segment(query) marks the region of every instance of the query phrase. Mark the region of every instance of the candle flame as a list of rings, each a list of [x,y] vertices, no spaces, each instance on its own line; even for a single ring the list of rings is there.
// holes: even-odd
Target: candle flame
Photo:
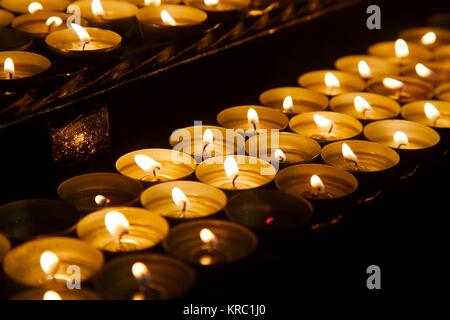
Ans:
[[[427,118],[433,123],[434,123],[439,119],[440,115],[440,111],[432,104],[427,102],[427,103],[424,104],[424,111]]]
[[[216,243],[217,242],[217,238],[211,230],[207,228],[203,228],[200,232],[200,240],[206,244],[212,245]]]
[[[276,159],[280,162],[282,162],[286,161],[286,157],[284,153],[281,149],[277,149],[274,151],[274,155],[275,159]]]
[[[366,61],[362,60],[361,59],[358,63],[358,69],[359,73],[362,78],[367,79],[372,77],[372,72],[369,66]]]
[[[354,101],[354,106],[357,112],[365,114],[367,112],[371,111],[372,109],[371,105],[362,97],[360,96],[355,96]]]
[[[144,155],[139,154],[134,157],[135,162],[143,171],[148,172],[153,170],[156,168],[162,168],[162,166],[161,164],[150,157],[145,155]]]
[[[359,160],[355,153],[353,151],[349,146],[348,144],[344,143],[342,145],[342,152],[344,159],[355,163],[355,165],[357,165],[359,164]]]
[[[114,237],[119,237],[129,232],[130,227],[127,218],[121,213],[117,211],[110,211],[105,215],[104,222],[106,227],[109,233]]]
[[[214,140],[214,137],[212,131],[210,129],[206,129],[204,132],[203,137],[203,143],[207,145],[212,144]]]
[[[46,24],[47,27],[53,26],[56,27],[60,26],[63,22],[63,21],[60,17],[54,16],[52,16],[47,19],[45,24]]]
[[[91,39],[89,33],[81,26],[75,23],[72,23],[71,26],[72,28],[76,33],[81,43],[86,43],[90,42]]]
[[[405,58],[409,56],[409,49],[407,44],[405,40],[401,39],[397,39],[395,42],[395,53],[397,58]]]
[[[103,17],[105,16],[105,12],[102,4],[100,0],[92,0],[91,5],[91,10],[94,15],[94,16],[99,17]]]
[[[251,108],[249,108],[247,112],[247,118],[249,123],[256,129],[259,123],[259,117],[255,109]]]
[[[41,254],[40,259],[40,265],[45,274],[49,275],[53,275],[56,271],[60,262],[59,258],[54,252],[50,251],[45,251]]]
[[[407,134],[402,131],[396,131],[393,138],[396,145],[398,145],[399,148],[404,145],[407,145],[409,141]]]
[[[8,58],[5,59],[4,64],[4,73],[6,78],[13,78],[15,73],[15,68],[14,63],[12,59],[8,57]]]
[[[431,45],[435,43],[437,38],[436,34],[434,32],[430,31],[423,35],[421,39],[421,43],[424,45]]]
[[[286,96],[283,102],[283,110],[286,112],[292,112],[293,110],[294,105],[293,100],[291,96]]]
[[[310,179],[310,183],[312,188],[319,191],[321,193],[325,191],[325,186],[322,181],[320,177],[317,175],[312,175]]]
[[[145,295],[143,293],[139,292],[137,293],[135,293],[132,298],[132,300],[139,301],[145,300]]]
[[[172,26],[176,26],[176,20],[172,17],[168,11],[164,10],[162,10],[160,16],[161,14],[161,18],[164,24]]]
[[[417,74],[421,77],[425,78],[430,77],[433,73],[434,72],[423,64],[421,63],[419,63],[415,65],[415,70]]]
[[[160,6],[161,4],[161,0],[145,0],[144,4],[147,6],[151,5],[156,6]]]
[[[321,114],[314,114],[313,117],[313,119],[317,126],[322,129],[328,131],[332,129],[333,125],[333,121],[332,121],[325,117],[320,115]]]
[[[43,9],[43,7],[41,3],[37,2],[33,2],[29,4],[28,8],[28,12],[31,14],[33,14],[39,11],[42,11]]]
[[[110,199],[100,194],[95,196],[95,203],[100,206],[103,206],[110,203],[111,201]]]
[[[184,192],[179,188],[178,187],[174,187],[172,190],[172,198],[174,202],[180,209],[181,210],[185,210],[188,199]]]
[[[324,77],[324,81],[327,88],[338,88],[340,87],[340,83],[336,76],[332,73],[327,71]]]
[[[391,89],[399,89],[403,87],[404,85],[404,83],[398,80],[391,78],[384,78],[382,81],[383,85],[388,88]]]
[[[228,178],[233,179],[239,174],[239,169],[236,161],[234,157],[232,156],[230,156],[226,158],[224,162],[224,167],[226,175]]]
[[[51,290],[49,290],[45,292],[43,296],[43,300],[62,300],[61,296],[55,291]]]
[[[140,262],[135,262],[132,266],[132,273],[134,277],[138,282],[143,284],[148,283],[148,282],[150,279],[150,273],[147,267],[144,263]]]
[[[219,4],[220,0],[204,0],[204,4],[208,6],[215,6]]]

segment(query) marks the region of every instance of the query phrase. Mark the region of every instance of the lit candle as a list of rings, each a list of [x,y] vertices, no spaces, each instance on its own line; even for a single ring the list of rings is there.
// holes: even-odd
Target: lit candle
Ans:
[[[227,177],[231,180],[232,190],[236,190],[236,181],[239,176],[239,169],[236,161],[234,157],[229,156],[225,158],[224,165],[225,173]]]
[[[340,58],[335,61],[335,65],[336,69],[357,74],[364,79],[370,79],[373,77],[377,77],[391,75],[396,75],[400,72],[399,68],[396,64],[391,62],[386,59],[374,56],[364,55],[353,55]]]
[[[403,106],[401,114],[404,119],[416,122],[438,129],[450,128],[450,102],[441,101],[433,100],[425,100],[421,101],[417,101],[409,103]]]
[[[117,239],[118,250],[123,251],[122,246],[123,248],[123,243],[129,242],[123,237],[128,234],[130,228],[129,223],[125,216],[121,213],[117,211],[110,211],[104,216],[104,221],[106,228],[113,238]]]
[[[180,188],[176,187],[175,186],[172,190],[172,197],[174,202],[179,208],[180,215],[182,218],[186,216],[187,207],[188,203],[188,199],[184,193]]]
[[[134,158],[135,163],[141,168],[144,173],[145,171],[145,175],[138,179],[141,180],[145,180],[150,179],[153,181],[160,181],[161,177],[158,177],[158,171],[161,171],[163,167],[161,164],[150,157],[142,154],[137,154]],[[150,173],[151,172],[150,176],[148,173]]]
[[[404,73],[406,77],[407,76],[416,77],[433,83],[434,84],[439,84],[445,82],[450,81],[450,65],[443,62],[429,62],[427,63],[418,63],[412,68],[406,69]]]
[[[406,66],[417,63],[419,61],[427,61],[431,59],[432,55],[431,51],[422,45],[413,43],[408,43],[403,39],[400,38],[395,41],[381,42],[370,46],[368,50],[369,54],[375,56],[384,57],[401,67]]]
[[[146,290],[149,285],[151,279],[151,275],[147,267],[144,263],[140,262],[135,262],[132,266],[132,273],[136,280],[138,284],[138,289],[139,291],[133,295],[133,300],[145,300],[146,296]]]
[[[36,1],[32,0],[1,0],[1,6],[7,10],[11,11],[15,13],[23,14],[29,12],[30,4],[32,9],[37,9],[37,11],[41,10],[46,11],[53,11],[64,12],[69,2],[68,0],[40,0]]]
[[[73,290],[58,288],[58,290],[48,290],[44,288],[38,288],[36,289],[30,289],[21,293],[17,294],[10,298],[10,300],[66,300],[101,300],[101,298],[94,292],[88,289],[81,289]]]
[[[55,291],[51,290],[49,290],[45,292],[43,296],[43,300],[62,300],[61,296]]]
[[[51,65],[50,61],[43,56],[29,52],[13,51],[4,51],[0,53],[0,66],[4,69],[0,73],[0,82],[6,85],[6,82],[14,83],[18,80],[23,80],[26,78],[30,79],[46,71]]]
[[[363,91],[365,87],[365,82],[358,76],[352,73],[332,70],[322,70],[320,71],[315,71],[306,73],[299,77],[298,81],[301,86],[311,89],[330,96],[333,96],[347,92],[359,91]]]
[[[396,77],[388,77],[372,79],[368,82],[367,91],[383,95],[384,95],[401,103],[404,103],[416,100],[431,98],[434,92],[433,87],[430,83],[424,81],[416,78],[395,76]]]
[[[442,28],[430,27],[416,27],[418,28],[413,28],[402,31],[399,36],[407,40],[408,41],[420,44],[430,48],[434,48],[442,44],[450,43],[450,31],[446,29]]]

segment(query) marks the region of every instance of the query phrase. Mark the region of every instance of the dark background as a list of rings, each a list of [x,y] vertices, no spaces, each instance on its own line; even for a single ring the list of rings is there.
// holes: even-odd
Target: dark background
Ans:
[[[99,100],[87,103],[80,108],[105,102],[109,110],[111,130],[111,150],[93,159],[74,165],[53,162],[48,131],[48,118],[43,118],[0,132],[1,185],[0,203],[31,197],[54,197],[58,183],[70,176],[91,171],[114,171],[114,163],[118,156],[139,148],[168,147],[168,138],[174,129],[192,125],[194,120],[202,120],[207,124],[215,124],[215,115],[224,108],[244,104],[257,104],[259,94],[269,88],[280,86],[296,86],[298,75],[311,70],[333,68],[335,59],[345,55],[364,53],[369,45],[378,41],[395,40],[397,32],[408,27],[425,25],[428,15],[450,10],[449,1],[435,0],[415,2],[405,0],[391,1],[366,1],[263,39],[172,70],[152,79],[136,82]],[[206,299],[257,299],[266,300],[308,297],[318,299],[328,298],[384,296],[394,297],[429,294],[450,285],[448,254],[449,235],[448,228],[448,196],[450,172],[448,162],[443,162],[426,170],[417,178],[387,194],[383,199],[354,213],[337,227],[325,232],[293,236],[263,237],[258,254],[245,264],[204,276],[200,283],[206,291],[194,291],[190,297]],[[366,267],[372,264],[380,265],[382,273],[382,290],[377,292],[366,290]],[[366,9],[369,4],[379,4],[382,12],[382,30],[368,30],[366,26]],[[68,117],[72,114],[66,112],[52,117]]]

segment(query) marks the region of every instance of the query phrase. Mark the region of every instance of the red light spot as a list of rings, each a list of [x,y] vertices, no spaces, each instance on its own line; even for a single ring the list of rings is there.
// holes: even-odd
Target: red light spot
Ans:
[[[268,225],[272,223],[275,219],[272,217],[268,217],[265,222],[266,225]]]

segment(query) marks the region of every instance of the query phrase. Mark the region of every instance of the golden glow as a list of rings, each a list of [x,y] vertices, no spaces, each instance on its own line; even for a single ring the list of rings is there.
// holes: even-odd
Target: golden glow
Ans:
[[[200,238],[203,243],[211,245],[215,244],[217,242],[217,238],[211,230],[207,228],[203,228],[200,232]]]
[[[233,179],[239,174],[239,169],[236,161],[234,157],[232,156],[230,156],[226,158],[224,162],[224,167],[226,175],[228,178]]]
[[[134,159],[136,164],[144,171],[147,172],[154,170],[156,168],[162,168],[162,165],[158,162],[153,159],[152,158],[145,155],[137,154],[139,155],[135,155]]]
[[[432,104],[427,102],[427,103],[424,104],[424,111],[427,118],[433,123],[434,123],[439,119],[440,115],[440,111]]]
[[[94,15],[98,17],[103,17],[105,16],[105,12],[101,2],[100,0],[92,0],[91,5],[91,10]]]
[[[391,89],[399,89],[403,87],[404,85],[404,83],[398,80],[391,78],[384,78],[382,81],[383,85],[388,88]]]
[[[358,158],[351,148],[350,148],[348,144],[344,143],[342,145],[342,152],[344,159],[355,163],[356,164],[360,163]]]
[[[213,262],[213,260],[211,256],[207,255],[203,256],[202,256],[199,261],[201,265],[211,265]]]
[[[119,237],[129,232],[130,227],[127,218],[121,213],[117,211],[110,211],[105,215],[104,222],[107,229],[110,234],[114,237]]]
[[[359,73],[362,78],[367,79],[372,77],[372,72],[369,66],[366,61],[362,60],[361,59],[358,63],[358,69]]]
[[[89,33],[84,28],[79,25],[75,23],[72,23],[71,25],[73,30],[75,31],[81,43],[86,43],[90,42],[91,39]]]
[[[54,16],[52,16],[47,19],[45,24],[46,24],[47,27],[56,27],[60,26],[63,22],[63,21],[60,17]]]
[[[406,145],[410,142],[409,141],[407,134],[402,131],[396,131],[394,134],[393,138],[395,143],[398,147],[401,147],[402,145]]]
[[[45,292],[43,296],[43,300],[62,300],[61,296],[55,291],[51,290],[49,290]]]
[[[407,44],[405,40],[401,39],[397,39],[395,42],[395,54],[397,58],[405,58],[409,56],[409,49]]]
[[[367,112],[371,111],[372,109],[371,105],[362,97],[360,96],[355,96],[354,101],[354,106],[357,112],[365,114]]]
[[[132,298],[132,300],[141,301],[141,300],[145,300],[145,295],[143,293],[137,292],[139,293],[135,293]]]
[[[5,59],[4,64],[4,70],[5,78],[10,79],[14,77],[15,72],[15,68],[14,63],[12,59],[8,57],[8,58]]]
[[[59,258],[54,252],[50,251],[45,251],[41,254],[40,259],[40,265],[42,270],[48,275],[53,275],[57,270],[60,260]]]
[[[140,281],[138,282],[149,281],[150,275],[150,273],[147,267],[144,263],[140,262],[135,262],[132,266],[132,273],[136,280]]]
[[[213,130],[207,129],[204,131],[203,138],[203,143],[206,145],[212,144],[214,140],[214,137],[212,131]]]
[[[312,175],[310,179],[310,183],[312,188],[319,191],[321,193],[325,191],[325,186],[322,181],[320,177],[317,175]]]
[[[144,2],[146,6],[152,5],[155,6],[160,6],[161,4],[161,0],[145,0],[145,2]]]
[[[31,14],[33,14],[39,11],[41,11],[43,10],[43,6],[38,2],[33,2],[29,4],[28,8],[28,12]]]
[[[257,113],[255,109],[251,108],[249,108],[247,112],[247,118],[249,123],[256,129],[259,123],[259,118]]]
[[[208,6],[215,6],[219,4],[220,0],[204,0],[204,4]]]
[[[110,199],[102,195],[96,195],[95,198],[95,202],[97,205],[102,206],[106,204],[109,204],[110,203]]]
[[[340,87],[340,83],[336,76],[332,73],[327,71],[324,77],[324,81],[327,88],[338,88]]]
[[[179,188],[178,187],[174,187],[172,190],[172,198],[174,202],[181,210],[185,210],[186,209],[186,205],[188,201],[188,199],[184,192]]]
[[[293,110],[294,105],[293,100],[291,96],[286,96],[283,102],[283,110],[286,112],[292,112]]]
[[[435,43],[437,38],[436,34],[435,33],[430,31],[423,35],[421,39],[421,43],[424,45],[431,45]]]
[[[316,125],[321,129],[326,130],[324,131],[329,131],[331,130],[333,126],[333,122],[327,118],[319,114],[314,114],[313,117],[313,119]]]
[[[280,162],[282,162],[286,161],[286,157],[284,153],[281,149],[277,149],[274,151],[274,155],[275,159],[276,159]]]
[[[164,10],[162,10],[160,16],[161,14],[161,18],[164,24],[172,26],[176,26],[176,20],[170,15],[168,11]]]
[[[431,76],[433,72],[432,70],[427,67],[423,64],[421,63],[419,63],[415,65],[415,70],[417,74],[421,77],[426,78]]]

